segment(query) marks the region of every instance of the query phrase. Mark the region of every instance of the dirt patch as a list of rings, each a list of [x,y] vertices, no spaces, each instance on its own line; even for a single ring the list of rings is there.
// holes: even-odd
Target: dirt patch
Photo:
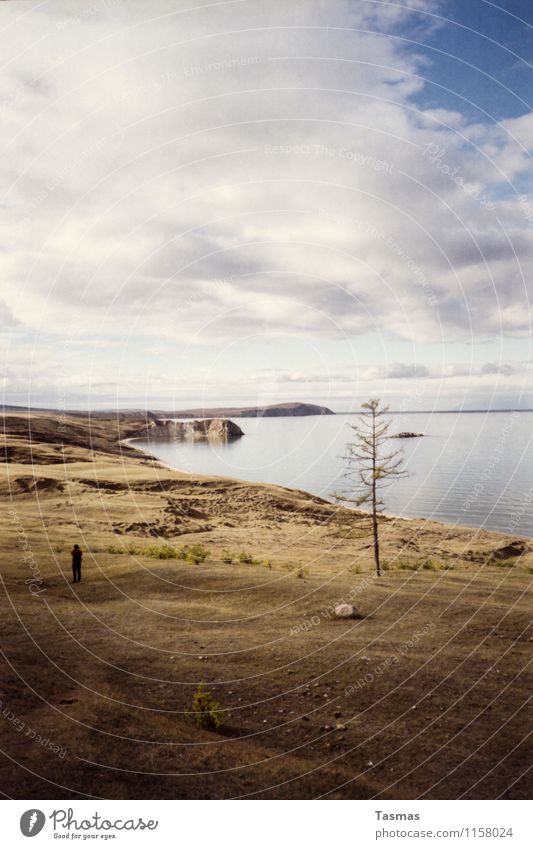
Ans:
[[[50,494],[63,492],[64,488],[64,484],[56,479],[43,477],[34,477],[26,476],[11,479],[0,486],[0,495],[12,495],[27,494],[37,492]]]
[[[531,548],[524,540],[518,540],[506,544],[494,550],[492,555],[495,560],[506,560],[512,558],[517,558],[525,555],[531,552]]]

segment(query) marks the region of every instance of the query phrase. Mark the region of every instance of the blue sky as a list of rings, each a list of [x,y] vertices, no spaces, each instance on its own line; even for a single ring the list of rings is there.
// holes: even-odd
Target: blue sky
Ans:
[[[482,2],[467,3],[455,0],[442,6],[447,19],[427,40],[429,47],[426,54],[431,64],[427,75],[428,85],[419,103],[424,107],[442,105],[446,108],[459,109],[475,120],[488,120],[488,116],[496,121],[511,117],[519,117],[530,108],[533,79],[531,65],[533,46],[530,27],[533,22],[532,7],[529,2],[513,2],[489,6]]]
[[[67,408],[137,406],[158,408],[303,400],[351,410],[368,396],[381,396],[397,407],[419,409],[531,407],[531,282],[533,210],[530,157],[533,140],[530,3],[445,0],[316,0],[271,8],[256,0],[236,0],[207,4],[166,0],[131,5],[118,0],[92,2],[0,3],[2,171],[2,328],[4,401]]]

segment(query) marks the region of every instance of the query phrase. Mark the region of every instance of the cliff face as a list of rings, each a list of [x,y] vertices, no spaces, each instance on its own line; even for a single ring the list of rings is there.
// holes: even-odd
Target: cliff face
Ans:
[[[228,419],[208,419],[182,422],[169,419],[157,419],[148,425],[147,433],[151,439],[178,439],[201,440],[205,439],[223,441],[227,441],[239,438],[244,435],[240,427]]]

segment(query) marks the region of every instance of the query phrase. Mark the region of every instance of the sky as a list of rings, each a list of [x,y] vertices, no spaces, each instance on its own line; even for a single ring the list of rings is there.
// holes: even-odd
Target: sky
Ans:
[[[533,408],[531,332],[533,200],[530,158],[533,145],[531,3],[527,0],[395,0],[301,0],[293,5],[282,1],[114,0],[9,0],[0,4],[1,333],[3,403],[70,409],[134,407],[159,409],[304,401],[352,411],[369,397],[380,397],[396,410]]]

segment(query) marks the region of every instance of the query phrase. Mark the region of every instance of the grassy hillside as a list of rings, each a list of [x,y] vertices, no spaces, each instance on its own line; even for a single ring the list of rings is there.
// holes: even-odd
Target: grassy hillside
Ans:
[[[533,557],[524,543],[501,553],[505,536],[422,521],[389,520],[382,531],[387,570],[381,580],[373,577],[366,518],[300,492],[218,478],[198,478],[174,472],[117,442],[138,426],[131,422],[67,420],[57,442],[57,422],[44,414],[28,420],[19,415],[4,417],[6,461],[2,468],[1,554],[2,598],[1,781],[14,798],[194,798],[368,798],[523,797],[527,796],[526,703],[529,694],[525,672],[531,649],[529,590]],[[223,709],[220,730],[199,729],[188,714],[199,682],[203,682]],[[75,541],[85,550],[82,584],[71,584],[69,550]],[[330,613],[340,599],[357,605],[362,618],[339,622]],[[205,547],[206,559],[196,565],[187,554],[195,544]]]

